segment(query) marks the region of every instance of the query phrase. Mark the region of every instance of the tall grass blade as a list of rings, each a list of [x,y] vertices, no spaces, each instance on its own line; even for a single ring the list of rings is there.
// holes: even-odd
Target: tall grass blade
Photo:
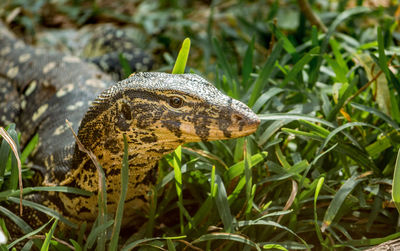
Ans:
[[[229,233],[233,231],[234,229],[233,223],[233,219],[229,205],[225,188],[224,184],[220,176],[219,175],[215,175],[216,194],[215,201],[217,208],[219,214],[224,226],[224,231]]]
[[[332,23],[329,28],[322,43],[320,52],[322,56],[327,51],[330,39],[333,34],[338,26],[340,24],[350,17],[361,14],[366,13],[370,11],[368,8],[364,7],[356,7],[344,11],[339,14]],[[314,85],[318,78],[319,72],[320,74],[320,69],[322,62],[322,57],[319,57],[315,67],[313,69],[310,74],[310,82],[313,86]]]
[[[252,107],[255,103],[259,96],[261,95],[264,88],[267,84],[268,83],[268,79],[273,70],[275,66],[275,62],[276,62],[281,53],[283,41],[279,40],[275,45],[271,53],[260,72],[259,71],[259,76],[254,84],[253,90],[252,90],[250,98],[248,102],[249,107]]]
[[[120,199],[118,203],[117,210],[115,217],[114,225],[113,227],[111,239],[109,246],[109,250],[117,250],[118,246],[119,235],[121,228],[123,215],[124,207],[125,200],[128,188],[129,173],[128,154],[128,145],[126,136],[124,133],[123,137],[124,143],[124,152],[122,164],[121,177],[121,190]]]
[[[185,71],[187,61],[190,49],[190,39],[186,37],[182,44],[182,46],[180,50],[173,69],[172,72],[172,74],[183,74]]]
[[[21,229],[23,233],[28,233],[34,230],[22,219],[6,208],[1,206],[0,207],[0,214],[2,214],[6,217],[7,217],[13,222],[14,222],[17,227]]]
[[[40,232],[47,227],[47,225],[54,219],[52,219],[37,229],[33,230],[32,230],[28,233],[14,241],[7,246],[8,249],[10,249],[14,246],[21,241],[26,239],[34,235],[35,235]]]
[[[38,134],[35,134],[34,136],[24,148],[24,149],[21,154],[20,159],[22,164],[24,164],[28,157],[36,147],[38,143],[39,139],[39,138]],[[0,158],[1,160],[1,156]]]
[[[386,122],[395,129],[397,130],[400,129],[400,124],[399,124],[394,121],[387,115],[376,109],[375,108],[366,106],[361,104],[356,103],[352,102],[354,103],[349,104],[353,107],[360,110],[368,112],[380,118]]]
[[[91,249],[96,241],[97,240],[98,242],[98,249],[105,249],[105,243],[107,239],[106,238],[104,235],[105,232],[106,234],[106,230],[113,225],[114,221],[115,220],[109,220],[92,228],[87,238],[87,240],[84,246],[84,250],[86,250]],[[102,243],[98,240],[100,236],[104,236],[104,246],[100,246]]]
[[[209,234],[203,235],[197,239],[192,242],[192,243],[196,243],[205,241],[220,240],[226,240],[238,242],[243,243],[250,246],[254,248],[258,251],[261,251],[261,249],[257,244],[250,240],[240,235],[235,234],[223,233],[211,233],[213,234]]]
[[[315,191],[314,196],[314,223],[317,236],[321,244],[321,245],[325,245],[324,242],[318,221],[317,208],[317,200],[321,189],[324,182],[324,177],[321,177],[318,181]]]
[[[34,209],[44,213],[61,221],[70,227],[77,229],[78,226],[74,223],[70,221],[58,212],[45,206],[41,204],[36,203],[32,201],[22,199],[22,205],[25,206],[30,207]],[[14,197],[10,197],[8,200],[14,203],[19,204],[20,202],[20,200]]]
[[[222,47],[218,41],[219,40],[213,39],[212,44],[217,55],[218,59],[218,64],[221,66],[229,86],[229,88],[225,88],[225,92],[226,90],[228,94],[229,95],[235,98],[239,98],[239,92],[237,84],[239,82],[237,76],[234,69],[226,56]]]
[[[242,74],[242,85],[246,91],[250,85],[248,85],[248,83],[250,79],[250,75],[253,69],[253,60],[254,46],[255,40],[254,35],[253,37],[250,43],[249,43],[243,59]]]
[[[89,196],[93,195],[93,193],[85,190],[73,187],[62,186],[50,187],[43,187],[37,186],[39,187],[29,187],[23,188],[23,190],[22,191],[24,195],[27,194],[34,192],[47,191],[70,193],[76,194],[78,195]],[[21,190],[5,190],[7,191],[0,192],[0,199],[4,199],[5,200],[9,197],[14,197],[19,195],[20,191]]]
[[[360,182],[364,180],[365,179],[358,178],[353,176],[344,183],[336,193],[333,199],[329,205],[328,208],[325,213],[321,230],[323,232],[329,227],[335,218],[337,214],[343,205],[344,202],[346,198],[351,192]]]
[[[243,221],[238,222],[238,226],[239,228],[251,226],[269,226],[282,229],[286,231],[291,234],[297,238],[309,249],[307,244],[300,236],[290,229],[280,224],[273,221],[259,220],[258,218],[257,220]]]
[[[54,233],[55,229],[57,225],[58,221],[59,220],[55,219],[53,224],[49,232],[47,234],[46,232],[46,237],[43,244],[41,248],[41,251],[48,251],[50,246],[50,243]]]
[[[224,174],[224,179],[227,180],[231,180],[240,175],[244,172],[244,161],[240,161],[229,168]],[[268,154],[267,152],[263,152],[255,154],[250,158],[250,167],[252,167],[256,165],[262,161],[265,160]]]
[[[392,189],[392,198],[399,213],[400,213],[400,150],[399,148],[396,160],[393,178]]]
[[[184,236],[166,237],[160,237],[150,238],[146,238],[132,242],[124,246],[121,250],[122,251],[127,251],[131,250],[136,247],[144,243],[149,242],[156,240],[176,240],[184,238],[186,238],[186,235],[182,235]]]
[[[320,53],[320,48],[318,47],[316,47],[312,49],[301,58],[293,67],[289,73],[288,71],[288,73],[283,81],[280,85],[281,88],[285,87],[288,83],[296,78],[301,70],[303,69],[305,65],[309,63],[313,57],[314,57]]]
[[[11,127],[7,130],[8,135],[11,137],[11,141],[8,141],[12,150],[14,154],[11,157],[11,173],[10,178],[9,189],[16,189],[18,186],[18,180],[19,174],[21,170],[21,164],[19,156],[20,156],[20,153],[19,148],[20,150],[18,139],[18,135],[15,129]],[[3,138],[7,139],[2,133]],[[22,180],[21,178],[21,182],[22,184]]]

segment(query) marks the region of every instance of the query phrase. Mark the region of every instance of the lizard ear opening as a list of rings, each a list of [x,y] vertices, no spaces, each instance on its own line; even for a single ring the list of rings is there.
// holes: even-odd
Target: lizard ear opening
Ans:
[[[119,105],[119,109],[122,117],[126,120],[130,120],[132,119],[132,115],[130,105],[126,102],[128,101],[124,101]]]

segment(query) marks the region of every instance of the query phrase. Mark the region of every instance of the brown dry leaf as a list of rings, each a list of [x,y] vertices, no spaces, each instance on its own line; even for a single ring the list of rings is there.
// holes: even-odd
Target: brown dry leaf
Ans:
[[[284,211],[288,210],[290,208],[294,201],[298,191],[298,184],[292,179],[291,178],[292,184],[292,190],[289,198],[283,210]],[[277,220],[277,222],[278,224],[284,215],[280,215]]]
[[[386,78],[384,74],[380,74],[376,79],[375,83],[373,83],[373,93],[375,97],[375,101],[376,101],[380,110],[386,114],[390,116],[391,108],[390,96],[390,92]],[[380,68],[376,65],[370,55],[365,53],[363,54],[356,54],[354,55],[358,62],[364,69],[367,74],[369,80],[373,79],[380,72]]]

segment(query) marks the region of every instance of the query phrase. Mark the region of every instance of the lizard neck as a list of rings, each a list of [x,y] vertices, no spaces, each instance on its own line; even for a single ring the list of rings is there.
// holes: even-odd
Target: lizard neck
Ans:
[[[160,140],[153,133],[136,127],[132,127],[125,131],[122,131],[111,123],[110,127],[106,126],[99,127],[97,132],[91,130],[92,134],[105,135],[111,131],[108,136],[98,139],[95,143],[86,141],[82,138],[81,140],[87,150],[90,150],[96,157],[104,172],[107,184],[106,188],[109,195],[117,192],[116,196],[110,196],[118,198],[121,187],[121,173],[124,150],[123,136],[126,135],[128,146],[129,180],[129,185],[132,189],[138,184],[151,186],[150,185],[155,183],[156,179],[157,162],[165,155],[173,151],[181,143],[177,141]],[[81,152],[76,146],[73,167],[69,173],[77,187],[94,192],[98,192],[98,172],[93,162],[86,153]],[[81,136],[85,134],[84,129],[79,132]],[[132,196],[137,193],[127,193]],[[88,129],[94,127],[84,127]]]

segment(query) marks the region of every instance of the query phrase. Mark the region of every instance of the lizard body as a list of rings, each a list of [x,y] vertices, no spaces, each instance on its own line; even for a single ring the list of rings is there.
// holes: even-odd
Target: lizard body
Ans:
[[[44,176],[43,186],[63,185],[80,188],[96,193],[98,189],[98,175],[94,165],[87,155],[79,150],[72,135],[65,122],[65,118],[70,121],[80,140],[86,148],[94,153],[102,166],[106,176],[107,204],[109,212],[115,212],[120,194],[121,167],[123,152],[123,135],[127,136],[129,148],[129,182],[124,214],[126,225],[132,224],[132,220],[148,202],[147,195],[151,186],[155,183],[157,162],[166,154],[171,152],[179,145],[190,142],[205,141],[234,138],[248,135],[254,132],[260,123],[258,117],[244,104],[223,94],[203,78],[194,74],[183,74],[177,75],[155,72],[136,73],[127,79],[114,84],[109,77],[94,66],[77,58],[58,53],[50,53],[27,46],[5,31],[0,33],[0,100],[9,102],[0,102],[0,125],[14,121],[22,132],[22,144],[26,143],[35,133],[39,134],[39,145],[31,160]],[[87,197],[73,194],[55,193],[39,193],[31,195],[29,199],[39,202],[60,212],[74,222],[94,221],[97,215],[97,195]]]

